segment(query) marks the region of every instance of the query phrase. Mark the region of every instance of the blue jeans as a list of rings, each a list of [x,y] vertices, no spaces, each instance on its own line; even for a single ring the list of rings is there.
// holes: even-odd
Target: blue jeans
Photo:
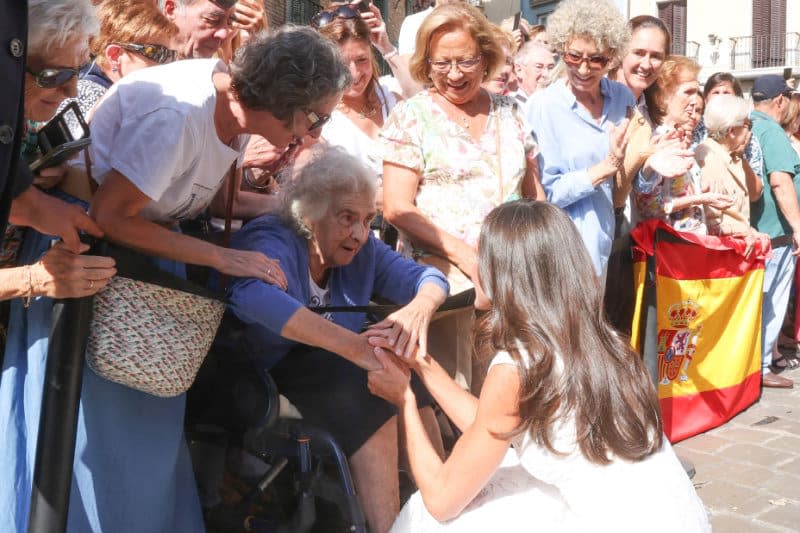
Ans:
[[[786,312],[793,279],[796,258],[792,255],[793,247],[789,245],[773,249],[773,257],[766,261],[764,276],[761,331],[762,335],[762,373],[766,374],[772,361],[772,356]]]

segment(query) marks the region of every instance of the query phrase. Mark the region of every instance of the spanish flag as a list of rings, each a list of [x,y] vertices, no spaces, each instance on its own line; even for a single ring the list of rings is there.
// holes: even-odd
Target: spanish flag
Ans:
[[[739,238],[707,236],[678,232],[662,222],[651,220],[638,225],[632,232],[635,283],[637,295],[632,328],[632,344],[644,354],[646,365],[650,357],[650,368],[657,368],[657,388],[667,437],[674,443],[723,424],[758,399],[760,392],[761,368],[761,308],[764,262],[769,250],[756,250],[749,259],[744,257],[745,242]],[[648,294],[655,297],[655,327],[645,327]],[[651,272],[647,272],[647,257],[650,257]]]

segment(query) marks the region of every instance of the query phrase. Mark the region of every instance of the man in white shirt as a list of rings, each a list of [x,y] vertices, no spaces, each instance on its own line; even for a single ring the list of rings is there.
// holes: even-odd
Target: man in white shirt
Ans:
[[[422,11],[407,16],[402,23],[398,39],[398,53],[402,56],[409,56],[413,54],[415,50],[416,40],[417,33],[423,21],[436,6],[463,1],[464,0],[434,0],[430,7]]]
[[[551,72],[555,66],[555,60],[551,51],[545,47],[533,41],[529,41],[520,48],[514,59],[514,69],[519,81],[519,90],[512,95],[522,104],[526,102],[538,91],[544,88]]]
[[[181,52],[188,58],[212,58],[231,31],[232,17],[236,0],[160,0],[162,10],[166,17],[176,24],[180,31],[179,35],[182,45]]]

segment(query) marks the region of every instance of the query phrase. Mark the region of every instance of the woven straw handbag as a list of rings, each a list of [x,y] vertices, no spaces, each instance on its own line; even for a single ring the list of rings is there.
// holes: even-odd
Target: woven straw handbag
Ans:
[[[147,258],[132,250],[107,241],[99,241],[91,253],[113,257],[116,262],[117,274],[103,290],[94,295],[92,317],[86,353],[86,363],[99,377],[159,397],[174,397],[187,391],[192,384],[210,348],[220,324],[225,308],[225,300],[221,295],[157,268]],[[223,246],[229,246],[236,179],[229,179],[229,184]],[[93,196],[97,186],[92,178],[90,157],[86,149],[85,156],[87,182]],[[234,174],[237,165],[234,161],[229,172]]]
[[[159,397],[172,397],[184,393],[191,385],[210,347],[221,321],[225,306],[224,300],[216,294],[157,268],[136,252],[108,243],[102,243],[98,253],[113,257],[117,264],[118,273],[105,289],[96,294],[93,301],[93,312],[86,354],[86,362],[97,375],[114,382]]]

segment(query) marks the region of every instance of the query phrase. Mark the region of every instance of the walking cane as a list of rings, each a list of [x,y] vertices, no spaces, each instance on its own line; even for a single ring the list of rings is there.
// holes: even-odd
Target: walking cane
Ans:
[[[84,365],[84,357],[91,319],[93,295],[82,298],[56,300],[53,307],[41,412],[39,426],[29,516],[28,533],[63,533],[66,528],[72,479],[79,403]]]

